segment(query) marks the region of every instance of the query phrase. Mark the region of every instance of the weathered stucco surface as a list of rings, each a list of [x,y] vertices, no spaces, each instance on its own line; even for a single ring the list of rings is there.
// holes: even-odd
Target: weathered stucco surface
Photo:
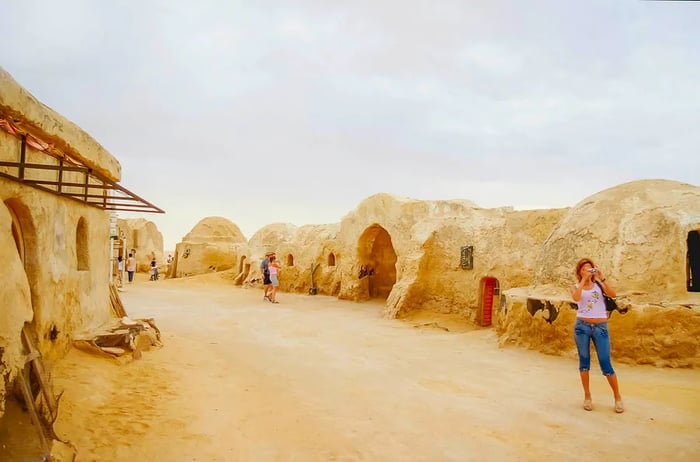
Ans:
[[[506,292],[504,311],[497,313],[496,327],[503,344],[517,344],[549,353],[574,355],[575,351],[571,338],[575,312],[570,306],[569,286],[576,280],[573,273],[576,262],[583,257],[592,258],[617,290],[617,304],[631,309],[627,314],[614,313],[609,323],[614,357],[623,361],[685,367],[699,367],[700,361],[700,294],[688,292],[686,286],[686,261],[688,233],[700,227],[700,187],[667,180],[643,180],[620,185],[590,196],[568,211],[543,245],[537,258],[535,277],[532,286]],[[545,301],[545,309],[530,312],[536,304],[533,300]]]
[[[22,363],[21,332],[24,323],[31,321],[33,316],[29,284],[21,259],[12,236],[12,218],[8,209],[3,205],[0,210],[0,259],[3,263],[0,270],[3,278],[2,301],[2,309],[0,309],[0,416],[3,412],[5,401],[6,385],[13,381]]]
[[[6,322],[0,323],[0,348],[6,351],[2,360],[12,376],[21,365],[16,360],[15,352],[19,347],[17,342],[24,322],[31,322],[40,340],[40,348],[45,358],[50,361],[63,355],[69,346],[74,332],[104,323],[110,317],[109,286],[109,217],[106,212],[71,201],[0,178],[2,229],[0,236],[0,246],[6,255],[0,268],[0,276],[5,282],[0,290],[3,303],[3,317]],[[11,213],[17,217],[13,231]],[[24,265],[19,259],[24,254]]]
[[[566,209],[516,212],[509,208],[483,209],[466,200],[440,201],[424,201],[397,197],[383,193],[369,197],[339,223],[326,225],[306,225],[298,228],[290,224],[273,224],[263,227],[253,235],[246,246],[241,246],[235,283],[255,283],[260,277],[259,265],[267,251],[275,251],[282,266],[280,277],[281,290],[307,293],[314,288],[317,293],[333,295],[352,300],[387,299],[386,316],[399,316],[415,311],[427,311],[454,314],[474,321],[481,278],[488,275],[498,278],[505,284],[528,284],[532,279],[536,255],[545,239]],[[475,247],[474,268],[466,271],[460,267],[460,250],[465,244]],[[183,258],[179,247],[178,259]]]
[[[117,220],[118,226],[118,234],[125,246],[123,258],[127,258],[129,253],[134,250],[137,263],[137,272],[148,272],[152,258],[155,257],[159,267],[165,263],[163,252],[163,238],[162,234],[154,223],[142,218],[137,219],[121,219]]]
[[[174,262],[168,272],[168,277],[178,277],[189,276],[211,272],[228,270],[234,267],[241,252],[245,253],[247,240],[238,227],[228,219],[221,217],[207,217],[196,224],[190,232],[176,246],[174,258]]]
[[[104,175],[112,181],[119,181],[121,177],[121,167],[118,161],[93,138],[79,127],[36,99],[32,94],[18,84],[4,69],[0,66],[0,118],[7,117],[12,123],[38,137],[44,142],[52,144],[64,153],[82,161],[87,166]]]
[[[5,178],[0,179],[0,278],[3,282],[0,292],[1,307],[0,312],[0,416],[3,412],[7,385],[11,386],[20,369],[24,367],[21,332],[26,322],[35,331],[44,360],[50,362],[62,356],[69,349],[74,333],[103,324],[111,317],[109,291],[110,272],[109,249],[109,213]],[[113,180],[118,180],[121,174],[119,163],[92,138],[78,127],[38,101],[0,67],[0,117],[18,129],[44,142],[51,143],[60,150]],[[21,142],[17,137],[0,128],[0,160],[19,163]],[[50,164],[59,162],[27,144],[25,162]],[[56,171],[45,170],[31,173],[36,178],[55,180]],[[75,180],[67,172],[64,181]],[[3,172],[10,172],[14,167],[3,167]]]
[[[318,294],[337,295],[339,286],[338,262],[341,258],[341,248],[337,245],[336,236],[339,225],[307,225],[299,227],[289,224],[278,223],[264,226],[252,236],[249,243],[250,253],[250,267],[246,279],[247,283],[261,278],[260,265],[267,252],[274,251],[282,267],[280,274],[280,290],[308,293],[313,286]],[[312,264],[314,271],[314,282],[312,287]]]
[[[280,287],[283,291],[326,294],[353,300],[385,300],[385,316],[402,317],[420,313],[444,315],[470,323],[480,323],[480,307],[486,305],[482,282],[491,277],[498,283],[492,301],[495,326],[503,344],[517,344],[554,354],[574,355],[570,329],[576,313],[571,307],[568,287],[573,281],[573,266],[583,255],[594,259],[617,286],[619,305],[633,307],[627,315],[615,314],[611,322],[616,358],[631,362],[678,366],[700,366],[700,351],[696,340],[700,334],[700,295],[688,293],[686,285],[687,232],[700,228],[700,187],[664,180],[645,180],[625,184],[597,193],[571,208],[518,211],[508,208],[483,209],[466,200],[426,201],[402,198],[383,193],[368,197],[336,224],[297,226],[278,223],[264,226],[247,243],[244,238],[237,242],[233,280],[235,284],[260,285],[259,265],[267,251],[275,251],[281,264]],[[473,247],[472,269],[461,268],[461,248]],[[193,260],[203,272],[203,262]]]

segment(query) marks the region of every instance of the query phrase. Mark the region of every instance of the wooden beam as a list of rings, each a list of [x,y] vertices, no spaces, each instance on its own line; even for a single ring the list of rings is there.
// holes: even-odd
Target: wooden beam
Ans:
[[[29,367],[25,366],[18,378],[22,394],[33,424],[36,428],[39,438],[41,448],[44,454],[50,457],[50,446],[36,408],[29,384]]]

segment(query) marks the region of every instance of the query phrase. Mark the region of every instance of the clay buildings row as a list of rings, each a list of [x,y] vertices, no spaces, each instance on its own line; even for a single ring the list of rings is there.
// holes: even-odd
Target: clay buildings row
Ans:
[[[574,316],[568,288],[574,281],[573,267],[582,256],[592,258],[609,276],[617,288],[619,305],[632,309],[624,315],[615,312],[611,329],[616,337],[616,357],[629,362],[686,367],[700,365],[700,350],[697,339],[700,334],[700,187],[668,180],[639,180],[595,193],[569,209],[517,211],[510,208],[483,209],[468,201],[421,201],[380,194],[368,198],[336,224],[295,226],[275,223],[264,227],[247,240],[233,222],[221,217],[205,218],[178,244],[169,276],[174,278],[228,269],[234,285],[257,285],[260,278],[259,264],[266,252],[273,249],[282,265],[281,291],[325,294],[351,300],[385,299],[385,315],[392,318],[421,314],[451,315],[475,326],[494,326],[502,344],[516,344],[554,354],[574,354],[570,331]]]
[[[282,264],[281,290],[305,294],[323,294],[356,301],[383,300],[385,316],[398,318],[419,314],[451,316],[473,326],[493,326],[502,344],[516,344],[554,354],[573,354],[571,327],[574,316],[567,287],[573,282],[573,266],[583,255],[594,259],[618,288],[618,303],[631,308],[626,315],[614,313],[611,324],[616,357],[630,362],[689,367],[700,366],[700,280],[698,232],[700,228],[700,187],[666,180],[644,180],[620,185],[593,195],[568,209],[516,211],[509,207],[486,209],[465,200],[423,201],[378,194],[364,200],[338,223],[322,225],[271,224],[260,229],[248,240],[231,220],[218,217],[203,218],[177,246],[167,277],[176,278],[211,272],[226,272],[232,285],[259,287],[259,265],[266,251],[275,251]],[[163,262],[162,237],[153,224],[145,220],[114,220],[113,210],[162,211],[119,185],[121,170],[118,161],[84,131],[32,97],[6,73],[0,69],[0,251],[2,279],[0,321],[0,416],[9,387],[27,366],[23,332],[31,332],[44,359],[61,358],[77,334],[111,318],[109,285],[115,257],[134,249],[142,271],[152,256]]]

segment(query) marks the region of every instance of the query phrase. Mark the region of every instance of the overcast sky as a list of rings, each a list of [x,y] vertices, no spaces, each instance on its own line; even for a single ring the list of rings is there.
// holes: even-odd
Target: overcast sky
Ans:
[[[248,238],[267,223],[288,222],[298,225],[337,222],[367,197],[379,192],[422,199],[469,199],[484,207],[512,206],[519,208],[572,206],[589,195],[622,182],[645,178],[666,178],[700,185],[700,2],[591,1],[398,0],[308,1],[74,1],[0,0],[0,29],[3,33],[0,64],[36,97],[86,130],[122,163],[122,185],[165,210],[167,214],[119,215],[153,220],[163,234],[168,251],[204,216],[224,216],[237,224]]]

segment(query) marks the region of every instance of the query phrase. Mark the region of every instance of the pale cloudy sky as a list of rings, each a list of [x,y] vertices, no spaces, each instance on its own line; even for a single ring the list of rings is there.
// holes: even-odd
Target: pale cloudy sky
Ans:
[[[248,238],[263,225],[276,222],[301,224],[337,222],[365,198],[379,192],[424,199],[469,199],[484,207],[511,206],[519,208],[572,206],[590,194],[620,183],[643,178],[666,178],[700,185],[700,2],[597,1],[393,0],[211,1],[145,0],[0,1],[0,27],[4,38],[0,53],[0,64],[35,96],[89,132],[123,164],[122,185],[166,210],[166,215],[137,214],[158,224],[168,251],[204,216],[224,216],[237,224]]]

